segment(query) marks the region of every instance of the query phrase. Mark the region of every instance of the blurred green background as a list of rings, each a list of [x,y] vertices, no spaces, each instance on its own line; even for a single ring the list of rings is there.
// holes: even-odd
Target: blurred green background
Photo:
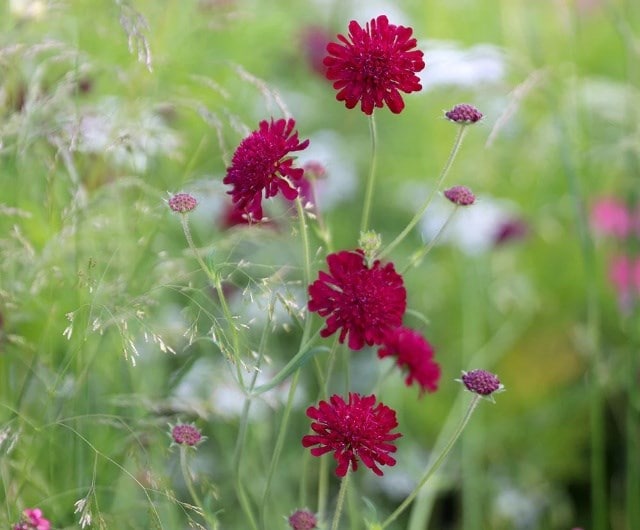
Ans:
[[[637,253],[640,236],[619,242],[593,237],[586,215],[598,196],[616,196],[634,205],[639,193],[640,5],[630,0],[479,0],[369,2],[224,0],[125,1],[5,0],[0,5],[0,471],[0,526],[9,527],[25,507],[40,506],[57,529],[77,527],[74,502],[88,498],[96,528],[175,528],[185,528],[198,517],[190,511],[175,452],[169,452],[168,421],[195,421],[208,437],[195,456],[200,487],[224,529],[247,528],[233,488],[233,455],[243,398],[225,355],[219,303],[186,245],[179,220],[165,205],[170,194],[185,190],[198,198],[199,208],[189,217],[196,242],[220,269],[248,351],[256,349],[267,328],[269,363],[259,376],[266,381],[294,354],[299,334],[291,313],[302,309],[299,236],[284,203],[275,201],[269,214],[277,228],[225,228],[224,170],[238,142],[263,119],[283,116],[283,103],[312,147],[300,159],[321,161],[328,173],[318,184],[318,206],[323,222],[331,228],[331,249],[356,248],[370,140],[365,115],[335,102],[335,92],[314,66],[327,40],[345,32],[349,20],[367,21],[379,13],[412,28],[426,59],[422,92],[406,96],[404,113],[378,112],[378,176],[371,224],[387,244],[404,227],[436,181],[457,132],[442,112],[463,101],[477,106],[486,117],[469,131],[446,183],[470,186],[478,196],[477,204],[460,214],[423,263],[405,274],[409,306],[429,321],[408,316],[409,325],[422,327],[444,371],[439,391],[421,398],[396,375],[386,379],[379,395],[398,412],[401,432],[397,464],[381,480],[364,470],[357,475],[343,528],[363,528],[363,519],[385,518],[416,482],[448,417],[455,420],[464,412],[460,387],[453,381],[463,369],[485,368],[498,373],[507,390],[494,405],[484,403],[418,509],[400,519],[394,529],[603,529],[592,519],[593,419],[603,445],[607,528],[633,530],[625,493],[639,473],[628,457],[637,448],[638,396],[638,310],[621,308],[606,275],[609,257],[623,250]],[[302,377],[268,509],[269,528],[287,528],[285,517],[303,504],[314,509],[312,463],[298,441],[309,429],[304,409],[316,401],[317,385],[310,368]],[[255,401],[240,472],[253,502],[259,506],[287,385]],[[401,269],[444,220],[448,206],[437,197],[422,223],[390,257]],[[348,355],[354,389],[367,393],[386,367],[371,349]],[[326,245],[313,233],[314,268],[322,268]],[[248,378],[253,357],[240,363]]]

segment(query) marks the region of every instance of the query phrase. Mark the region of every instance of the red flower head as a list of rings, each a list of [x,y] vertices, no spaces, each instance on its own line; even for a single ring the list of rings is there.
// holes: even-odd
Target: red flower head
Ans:
[[[332,451],[337,462],[336,475],[343,478],[346,474],[350,464],[353,471],[357,470],[358,460],[378,475],[384,475],[378,465],[395,465],[396,460],[388,454],[395,452],[396,448],[391,442],[403,435],[389,432],[398,426],[395,411],[381,403],[374,407],[376,400],[375,394],[363,397],[356,393],[350,393],[348,404],[339,395],[333,395],[328,402],[320,401],[318,407],[309,407],[306,412],[307,416],[315,421],[310,426],[316,434],[303,436],[302,441],[303,447],[313,447],[310,452],[314,456],[319,456]]]
[[[440,373],[440,366],[433,360],[434,350],[421,334],[411,329],[399,326],[387,334],[382,347],[378,350],[378,356],[382,358],[395,355],[397,364],[400,368],[407,368],[407,374],[405,382],[408,387],[415,381],[420,387],[421,395],[426,391],[433,392],[437,390]]]
[[[262,202],[263,189],[265,198],[273,197],[280,191],[289,200],[295,199],[298,194],[295,182],[303,177],[304,169],[292,167],[294,159],[289,153],[306,149],[310,140],[299,141],[297,132],[294,132],[295,119],[281,119],[272,121],[260,121],[259,130],[253,132],[241,142],[234,154],[223,183],[232,185],[233,189],[229,192],[239,211],[246,211],[256,220],[263,219]]]
[[[378,259],[368,268],[362,250],[356,251],[343,251],[326,256],[330,273],[321,271],[317,280],[309,286],[309,310],[327,318],[325,327],[321,332],[321,336],[326,337],[331,335],[341,328],[339,340],[342,344],[348,334],[348,346],[353,350],[359,350],[366,344],[381,344],[387,332],[401,324],[406,307],[406,290],[401,276],[396,272],[392,263],[382,265]]]
[[[336,37],[344,44],[332,42],[327,45],[328,56],[323,60],[327,68],[326,77],[333,82],[333,86],[338,92],[336,99],[344,102],[348,109],[354,108],[360,100],[362,112],[371,116],[375,107],[382,107],[385,102],[393,113],[400,113],[405,106],[400,91],[407,93],[415,92],[422,89],[417,73],[424,69],[423,51],[416,49],[417,43],[416,39],[411,37],[413,32],[412,28],[390,24],[385,15],[380,15],[362,28],[355,20],[349,23],[349,39],[341,34]]]

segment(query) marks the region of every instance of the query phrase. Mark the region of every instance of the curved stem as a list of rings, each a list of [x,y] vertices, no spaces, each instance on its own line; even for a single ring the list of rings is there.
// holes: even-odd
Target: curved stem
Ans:
[[[277,467],[284,443],[287,432],[288,422],[291,412],[300,374],[300,370],[297,370],[292,380],[286,405],[283,414],[276,442],[267,475],[265,487],[262,500],[261,515],[261,529],[266,530],[268,527],[266,523],[266,510],[274,474]]]
[[[381,530],[385,528],[395,520],[413,501],[421,489],[434,474],[447,457],[459,437],[468,423],[481,398],[480,395],[474,394],[473,398],[463,418],[450,439],[445,446],[441,453],[425,473],[417,485],[411,493],[385,521],[381,525]]]
[[[211,527],[213,529],[217,528],[217,520],[209,515],[195,489],[190,471],[189,472],[187,461],[187,451],[191,449],[181,445],[180,448],[180,466],[184,481],[191,497],[196,506],[199,510],[200,514]]]
[[[252,393],[255,387],[266,347],[266,342],[268,334],[268,327],[264,327],[258,351],[259,353],[251,380],[249,384],[248,393],[244,403],[240,419],[239,430],[233,457],[233,466],[236,492],[240,503],[245,514],[249,520],[253,529],[257,530],[257,524],[248,498],[240,477],[240,466],[245,445],[247,428],[249,421],[249,414],[252,401]]]
[[[346,474],[343,478],[341,484],[338,496],[336,508],[331,526],[331,530],[337,530],[345,499],[347,490],[349,475],[350,477],[350,472],[348,469]]]
[[[423,247],[411,257],[410,261],[400,273],[403,276],[410,268],[418,266],[421,261],[431,250],[439,240],[445,231],[450,222],[460,207],[459,205],[455,205],[447,218],[435,236],[430,240],[428,244]]]
[[[377,158],[377,131],[373,112],[369,117],[369,124],[371,140],[371,153],[369,173],[367,182],[360,231],[362,232],[366,232],[368,228],[375,178]]]
[[[381,258],[387,255],[400,243],[404,240],[404,239],[420,220],[426,211],[432,200],[444,181],[454,161],[461,146],[467,128],[466,125],[461,125],[447,160],[438,178],[435,186],[434,186],[421,207],[408,224],[398,236],[377,256]]]
[[[207,266],[194,243],[188,222],[187,214],[183,213],[181,217],[182,228],[189,247],[201,268],[205,273],[216,290],[224,316],[228,323],[231,331],[232,341],[232,353],[227,352],[227,356],[234,359],[236,361],[240,361],[240,341],[238,331],[233,322],[233,317],[229,308],[222,286],[219,275],[215,273]],[[243,385],[241,374],[239,372],[239,362],[235,362],[238,371],[238,381]]]

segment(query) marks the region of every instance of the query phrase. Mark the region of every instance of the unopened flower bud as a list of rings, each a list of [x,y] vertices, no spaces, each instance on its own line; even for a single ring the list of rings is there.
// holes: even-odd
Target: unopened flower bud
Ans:
[[[453,122],[466,125],[475,123],[482,119],[483,115],[476,107],[468,104],[458,104],[452,109],[444,113],[446,118]]]
[[[197,202],[196,198],[189,194],[185,193],[179,193],[174,195],[169,199],[168,204],[171,209],[175,212],[180,213],[187,213],[195,209]]]
[[[455,186],[444,191],[444,195],[448,200],[457,205],[462,206],[466,206],[474,204],[475,200],[475,196],[469,188],[465,186]]]

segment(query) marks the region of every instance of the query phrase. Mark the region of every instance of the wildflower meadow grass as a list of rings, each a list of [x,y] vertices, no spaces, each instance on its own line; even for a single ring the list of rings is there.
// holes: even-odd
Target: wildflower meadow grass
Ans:
[[[320,530],[640,530],[640,189],[639,185],[640,5],[630,0],[426,2],[171,0],[7,0],[0,4],[0,485],[0,527],[15,530],[101,529]]]

